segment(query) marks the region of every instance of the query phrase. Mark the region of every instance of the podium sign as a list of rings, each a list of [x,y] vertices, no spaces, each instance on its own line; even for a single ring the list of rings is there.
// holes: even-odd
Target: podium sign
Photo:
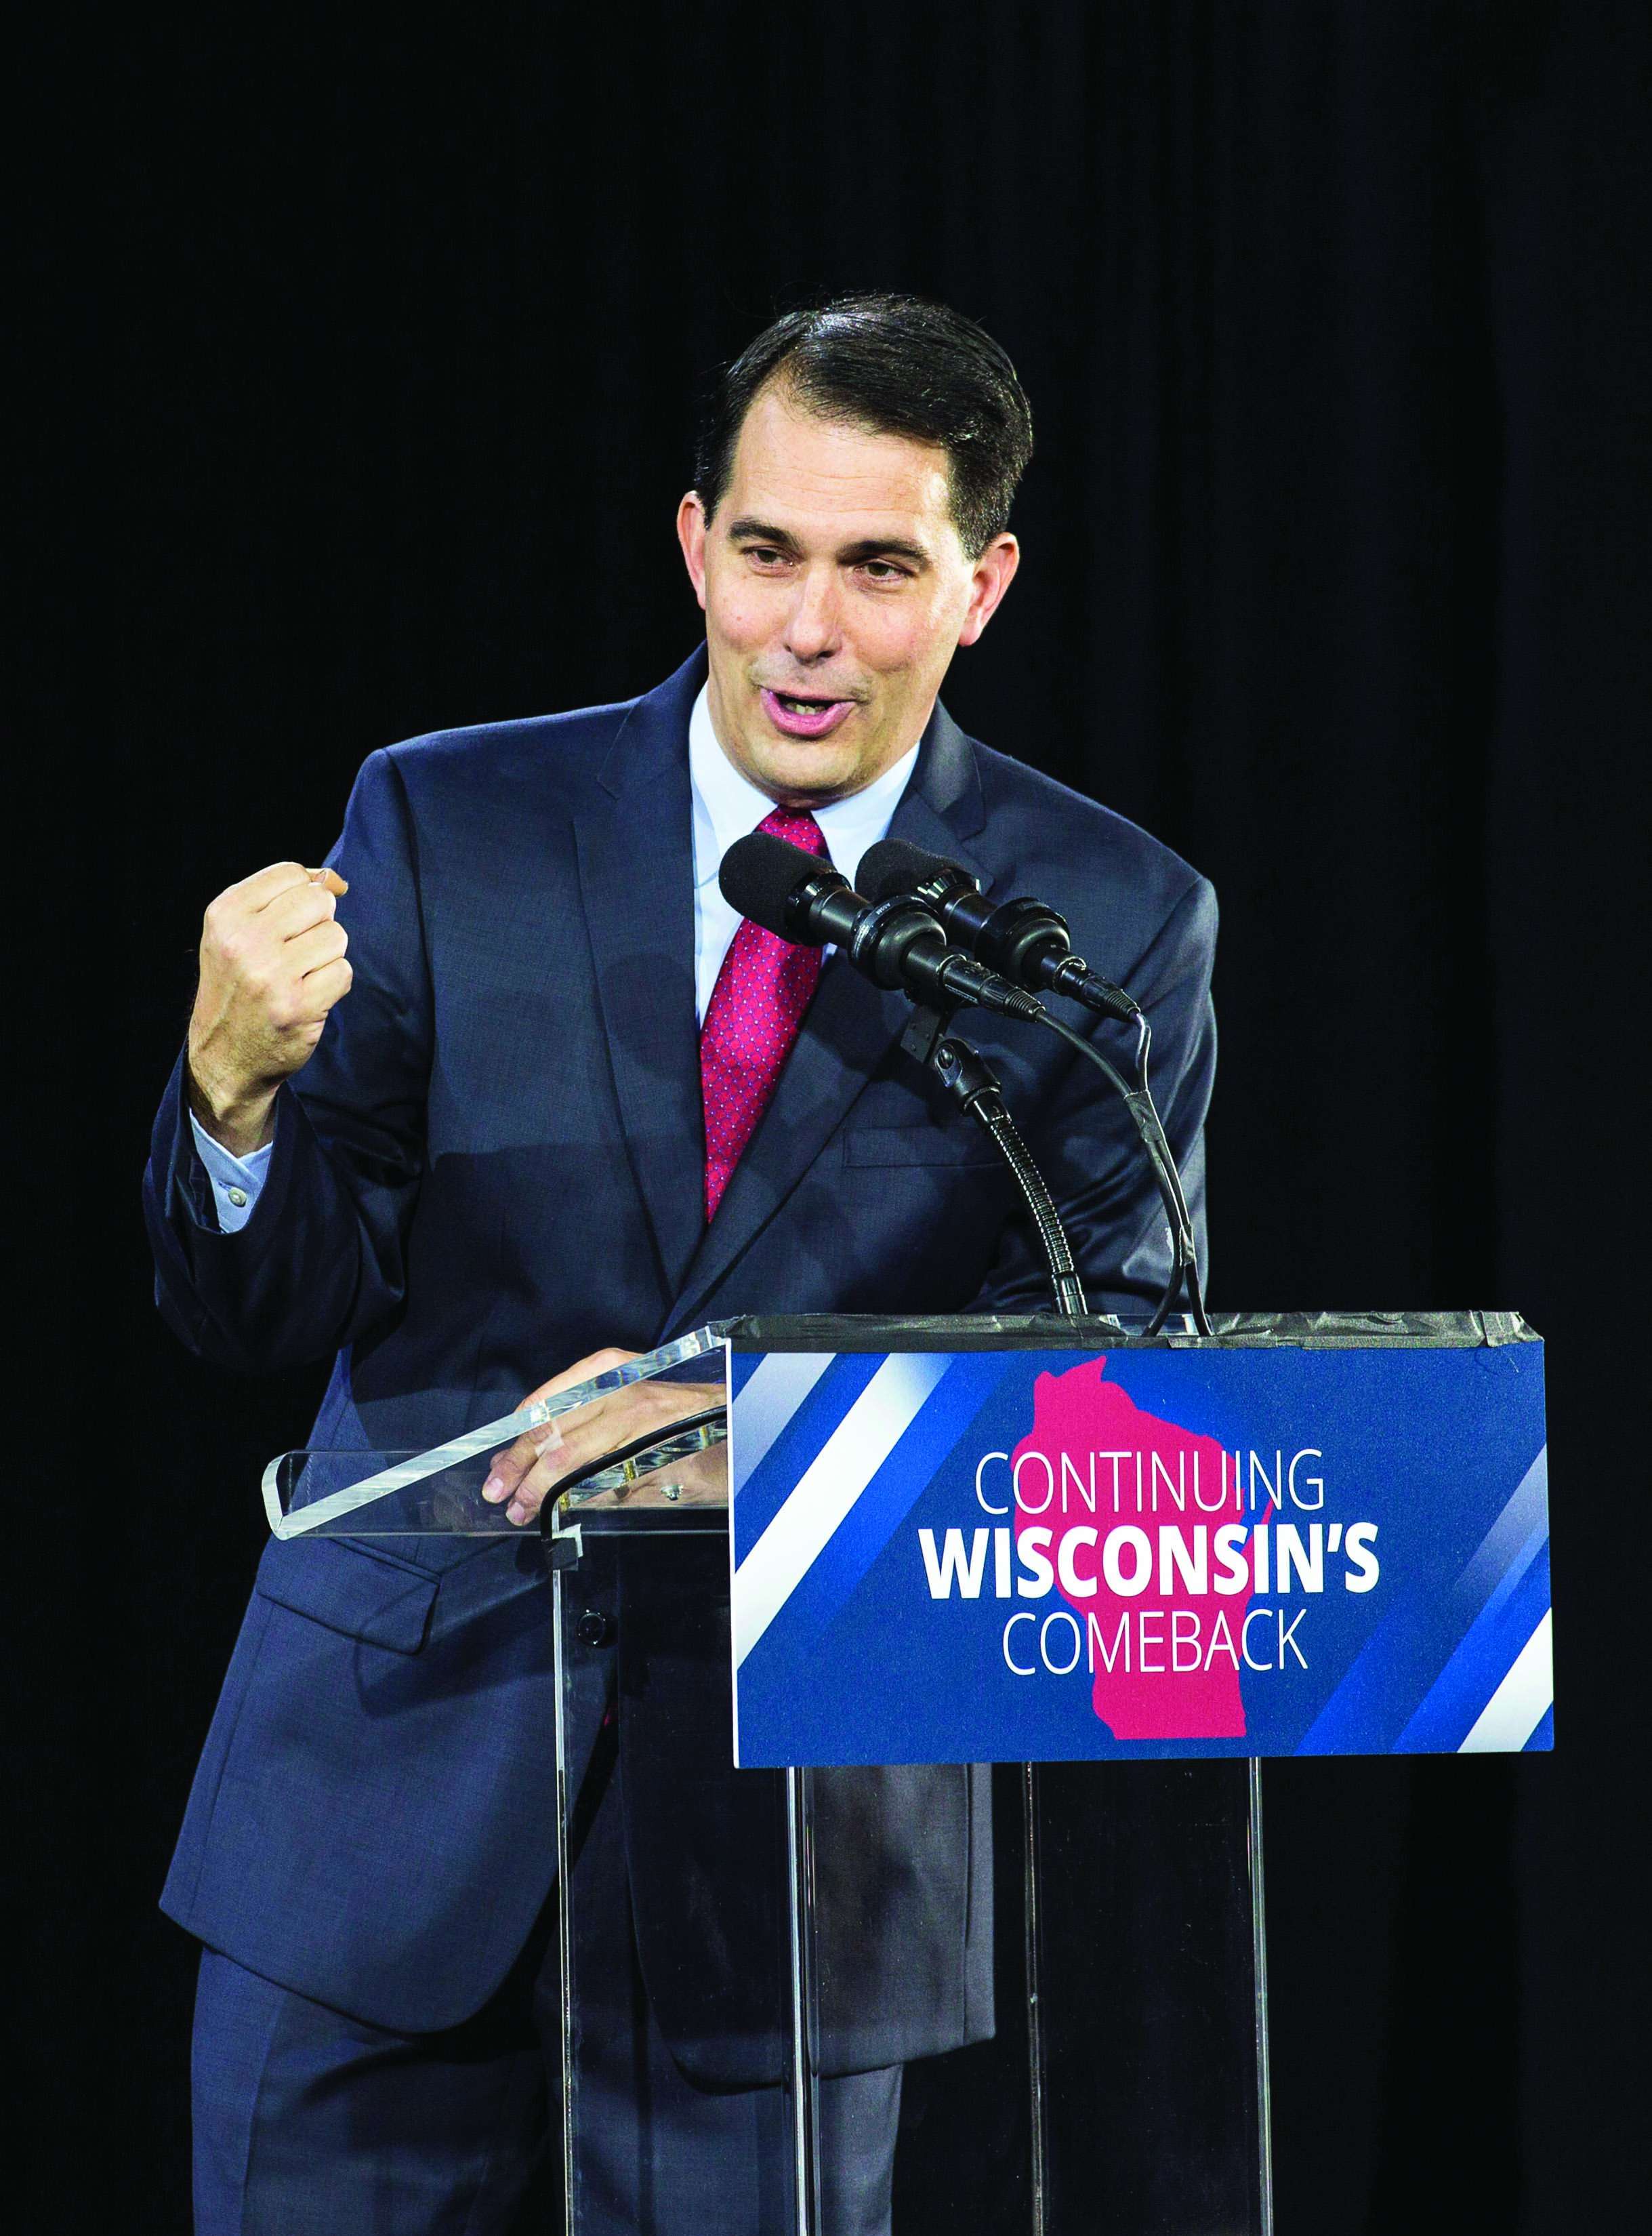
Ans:
[[[895,1324],[746,1321],[731,1343],[730,1471],[736,1759],[742,1766],[1537,1750],[1553,1744],[1542,1344],[1514,1314],[1229,1319],[1213,1338],[1082,1343],[961,1320],[905,1336]]]

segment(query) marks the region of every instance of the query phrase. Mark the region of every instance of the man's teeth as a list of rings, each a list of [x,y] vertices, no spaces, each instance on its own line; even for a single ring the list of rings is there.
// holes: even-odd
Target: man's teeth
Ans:
[[[836,703],[836,700],[804,699],[786,694],[776,694],[780,704],[790,711],[800,713],[810,713],[816,712]]]

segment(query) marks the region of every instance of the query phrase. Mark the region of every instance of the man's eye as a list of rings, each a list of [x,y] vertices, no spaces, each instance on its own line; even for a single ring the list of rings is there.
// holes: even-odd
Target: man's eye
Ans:
[[[783,562],[784,555],[777,549],[770,547],[747,547],[747,556],[761,564],[779,563]]]
[[[873,580],[882,582],[894,582],[907,579],[907,570],[891,562],[877,561],[864,562],[862,570]]]

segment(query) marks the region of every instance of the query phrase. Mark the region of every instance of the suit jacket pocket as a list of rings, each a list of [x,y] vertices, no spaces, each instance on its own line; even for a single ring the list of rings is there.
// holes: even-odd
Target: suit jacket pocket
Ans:
[[[416,1654],[425,1646],[439,1580],[411,1565],[351,1543],[320,1538],[307,1542],[271,1543],[261,1562],[256,1588],[263,1597],[347,1636],[406,1655]]]
[[[846,1128],[842,1135],[844,1164],[859,1167],[992,1166],[1000,1161],[998,1151],[974,1121],[960,1113],[956,1125],[949,1127],[924,1123],[906,1127]]]

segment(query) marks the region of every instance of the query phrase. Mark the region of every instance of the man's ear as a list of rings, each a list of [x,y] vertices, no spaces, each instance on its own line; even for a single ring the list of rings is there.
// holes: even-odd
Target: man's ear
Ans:
[[[1018,539],[1006,532],[993,539],[974,562],[970,598],[964,624],[958,641],[960,645],[971,645],[978,640],[1007,590],[1017,570],[1020,556]]]
[[[705,546],[707,523],[704,506],[698,493],[692,489],[682,497],[677,516],[677,531],[685,562],[702,610],[705,608]]]

